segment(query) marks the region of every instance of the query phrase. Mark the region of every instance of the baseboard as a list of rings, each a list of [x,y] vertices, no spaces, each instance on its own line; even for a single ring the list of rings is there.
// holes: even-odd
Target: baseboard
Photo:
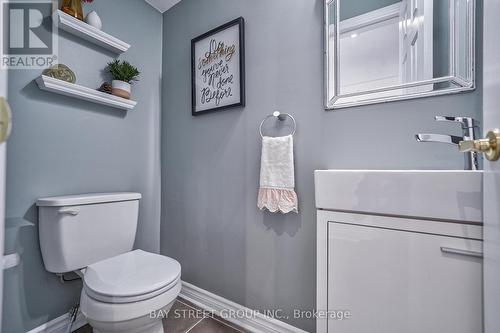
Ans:
[[[188,283],[183,281],[180,296],[181,297],[205,310],[212,312],[220,316],[223,313],[255,313],[250,309]],[[222,317],[226,320],[236,325],[255,333],[308,333],[305,331],[271,317],[266,316],[262,314],[256,314],[251,316],[240,316],[228,318]]]
[[[66,333],[66,332],[70,319],[68,314],[65,314],[33,329],[26,333]],[[87,322],[83,315],[79,312],[75,321],[72,327],[72,332],[83,326],[87,324]]]
[[[209,292],[205,290],[183,281],[180,296],[181,297],[205,310],[212,312],[219,316],[223,313],[254,313],[251,309]],[[262,314],[256,314],[253,316],[223,318],[226,320],[238,326],[255,333],[307,333],[307,332],[286,323]],[[69,323],[69,315],[65,314],[27,332],[28,333],[66,333],[67,326]],[[73,331],[87,324],[86,318],[79,312],[72,328]]]

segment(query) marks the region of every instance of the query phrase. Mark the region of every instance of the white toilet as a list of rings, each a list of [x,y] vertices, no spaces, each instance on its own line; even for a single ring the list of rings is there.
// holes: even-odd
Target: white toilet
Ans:
[[[95,333],[164,333],[161,319],[162,315],[150,315],[153,311],[167,313],[181,290],[181,266],[177,261],[168,257],[139,250],[132,251],[136,233],[140,193],[103,193],[43,198],[36,201],[39,208],[39,230],[40,242],[44,264],[47,270],[54,273],[66,273],[74,271],[82,277],[84,285],[81,296],[81,311],[93,328]]]

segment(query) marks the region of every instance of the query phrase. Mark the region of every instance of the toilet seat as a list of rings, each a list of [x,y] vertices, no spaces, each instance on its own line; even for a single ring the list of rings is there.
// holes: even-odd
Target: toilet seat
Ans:
[[[138,302],[153,298],[166,292],[178,284],[180,280],[181,270],[180,264],[175,260],[168,257],[139,250],[135,250],[93,264],[87,267],[84,276],[84,292],[90,297],[101,302],[118,304]]]

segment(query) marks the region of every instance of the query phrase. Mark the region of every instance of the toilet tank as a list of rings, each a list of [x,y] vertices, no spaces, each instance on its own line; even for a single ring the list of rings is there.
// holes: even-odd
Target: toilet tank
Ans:
[[[105,193],[76,195],[42,198],[36,202],[39,209],[39,236],[42,255],[46,270],[55,273],[65,273],[84,268],[91,264],[132,250],[137,228],[140,193],[127,193]]]

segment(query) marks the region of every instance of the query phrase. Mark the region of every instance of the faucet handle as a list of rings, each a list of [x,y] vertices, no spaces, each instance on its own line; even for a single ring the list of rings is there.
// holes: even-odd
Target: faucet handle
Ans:
[[[443,116],[435,116],[435,120],[437,121],[441,121],[456,122],[460,123],[463,129],[476,127],[478,122],[474,119],[470,117],[463,117]]]

